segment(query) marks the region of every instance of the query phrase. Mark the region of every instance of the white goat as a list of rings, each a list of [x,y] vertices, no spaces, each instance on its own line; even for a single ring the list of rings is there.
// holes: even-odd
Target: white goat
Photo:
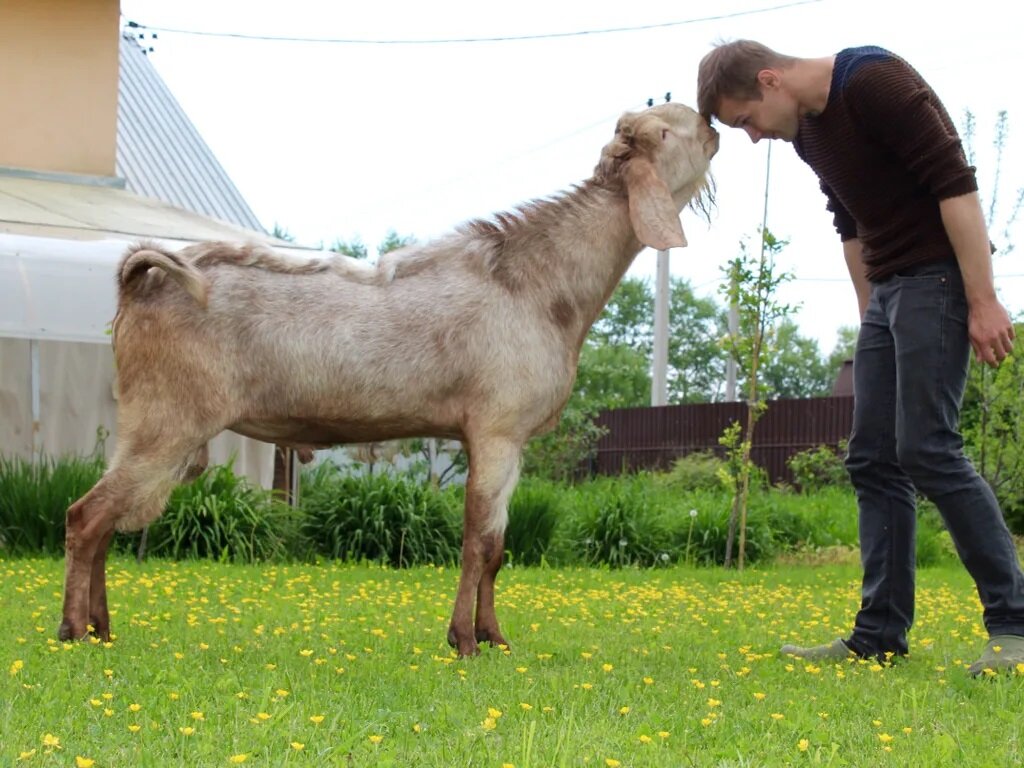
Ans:
[[[224,429],[285,445],[323,446],[417,436],[461,439],[469,456],[461,576],[447,640],[463,655],[478,653],[478,640],[504,645],[494,608],[494,580],[502,562],[508,500],[515,486],[522,447],[529,438],[555,427],[572,388],[581,342],[641,247],[667,248],[686,245],[678,214],[687,203],[701,199],[710,160],[718,147],[718,136],[693,109],[673,103],[621,117],[592,178],[563,194],[484,221],[473,221],[438,241],[386,255],[375,269],[344,257],[296,262],[260,246],[202,243],[175,254],[145,243],[128,250],[119,272],[119,306],[113,328],[120,395],[115,456],[102,480],[67,511],[66,576],[61,639],[81,638],[90,626],[100,638],[110,637],[105,581],[106,552],[115,529],[136,530],[160,516],[170,492],[208,440]]]

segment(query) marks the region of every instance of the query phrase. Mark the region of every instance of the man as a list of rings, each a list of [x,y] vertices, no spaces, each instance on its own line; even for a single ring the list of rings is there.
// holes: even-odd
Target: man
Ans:
[[[888,659],[908,653],[907,633],[914,619],[915,488],[936,504],[980,595],[990,642],[969,670],[974,676],[986,669],[1009,669],[1024,662],[1024,578],[1012,540],[992,491],[964,456],[958,422],[972,346],[978,360],[996,367],[1012,350],[1014,327],[994,291],[989,240],[978,197],[974,169],[967,164],[955,127],[934,91],[907,62],[878,47],[852,48],[821,59],[784,56],[752,40],[720,44],[701,61],[698,78],[699,112],[748,133],[754,143],[763,138],[786,140],[819,176],[855,287],[862,321],[854,359],[854,422],[846,462],[858,499],[863,577],[861,606],[851,636],[817,647],[783,646],[781,653],[818,661],[852,657]]]

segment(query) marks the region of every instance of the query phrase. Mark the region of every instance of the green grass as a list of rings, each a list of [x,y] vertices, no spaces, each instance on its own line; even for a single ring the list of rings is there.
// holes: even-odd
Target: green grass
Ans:
[[[497,607],[513,652],[487,648],[475,659],[455,660],[444,642],[458,570],[424,566],[400,571],[361,565],[244,565],[115,559],[108,570],[115,642],[62,644],[54,639],[60,608],[62,561],[36,558],[0,560],[0,764],[11,765],[33,750],[24,764],[73,766],[79,756],[104,766],[229,766],[231,757],[245,755],[245,765],[416,766],[779,766],[783,765],[1000,766],[1014,764],[1024,750],[1024,675],[972,681],[963,669],[985,642],[977,596],[961,567],[920,571],[918,613],[909,661],[885,668],[865,663],[815,666],[779,659],[774,652],[783,641],[828,641],[847,629],[858,601],[859,572],[848,566],[749,570],[742,574],[715,569],[507,569],[500,575]],[[59,740],[60,750],[43,745],[47,734]]]

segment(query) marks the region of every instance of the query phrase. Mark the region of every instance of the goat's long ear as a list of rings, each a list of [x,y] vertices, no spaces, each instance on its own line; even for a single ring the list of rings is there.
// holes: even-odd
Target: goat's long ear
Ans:
[[[667,185],[658,175],[653,163],[646,157],[639,155],[630,159],[623,165],[622,174],[627,190],[630,219],[637,237],[643,245],[660,250],[676,247],[685,247],[687,243],[677,210]]]

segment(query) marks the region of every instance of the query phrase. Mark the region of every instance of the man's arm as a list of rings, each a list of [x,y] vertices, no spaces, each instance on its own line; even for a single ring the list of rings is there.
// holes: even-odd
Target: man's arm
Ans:
[[[939,205],[944,226],[957,258],[964,283],[969,312],[968,327],[971,343],[978,361],[995,367],[1013,350],[1014,328],[1007,312],[996,297],[992,271],[990,243],[978,196],[975,192],[940,200]]]
[[[865,315],[870,295],[870,284],[866,276],[866,271],[862,258],[863,247],[859,238],[853,238],[842,241],[844,255],[857,297],[859,311],[862,322]]]

